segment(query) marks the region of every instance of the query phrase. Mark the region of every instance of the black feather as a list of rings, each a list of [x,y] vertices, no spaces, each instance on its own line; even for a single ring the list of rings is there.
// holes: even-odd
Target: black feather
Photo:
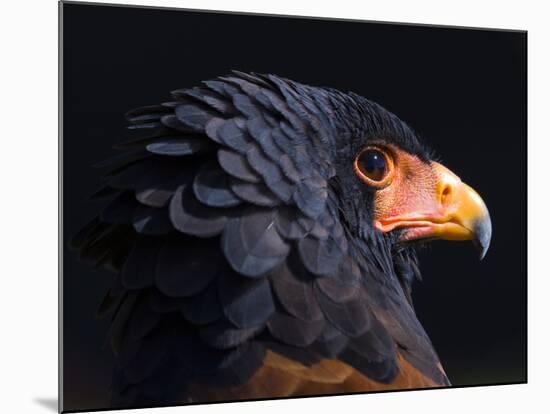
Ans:
[[[219,94],[211,91],[206,88],[194,88],[190,89],[186,89],[179,91],[175,91],[171,94],[178,93],[178,95],[186,98],[191,97],[203,104],[205,104],[211,108],[225,115],[233,115],[236,111],[234,106],[229,101]]]
[[[313,346],[315,350],[326,358],[338,358],[343,351],[345,350],[349,343],[349,338],[345,335],[336,330],[339,334],[326,339],[325,336],[326,328],[321,335],[318,340]]]
[[[218,294],[218,290],[217,283],[214,281],[205,289],[201,292],[185,300],[182,304],[180,308],[181,313],[185,319],[194,324],[199,325],[203,325],[211,323],[219,319],[222,315],[222,310]]]
[[[205,127],[205,133],[208,138],[217,143],[224,143],[218,135],[219,130],[226,122],[226,120],[218,117],[212,117],[207,123]]]
[[[228,261],[234,270],[247,276],[258,277],[263,275],[283,262],[291,248],[277,232],[274,223],[274,211],[257,208],[249,208],[242,216],[231,218],[228,222],[222,237],[222,248]]]
[[[160,208],[166,206],[169,202],[171,198],[174,193],[174,190],[152,188],[150,189],[136,190],[135,194],[135,198],[141,203],[147,206]]]
[[[193,133],[200,132],[200,129],[194,128],[187,125],[183,123],[174,115],[170,114],[171,115],[166,115],[161,118],[161,122],[162,126],[166,127],[167,133],[161,135],[173,135],[175,131],[186,133]]]
[[[277,210],[276,220],[275,221],[277,229],[282,236],[288,239],[302,239],[309,233],[314,226],[315,222],[302,214],[298,209],[290,207],[282,207]]]
[[[160,128],[162,128],[163,124],[164,123],[158,122],[145,122],[147,123],[142,123],[134,124],[127,126],[127,129],[132,131],[139,130],[154,130]],[[171,115],[167,115],[164,117],[169,116]]]
[[[353,367],[367,377],[382,383],[391,383],[398,373],[398,368],[396,358],[388,358],[381,361],[372,361],[365,358],[354,350],[350,348],[346,348],[340,355],[340,359]]]
[[[261,150],[256,146],[250,145],[246,153],[249,164],[258,174],[262,176],[267,187],[282,201],[289,201],[293,192],[293,188],[280,171],[279,167],[262,154]]]
[[[148,106],[144,106],[136,108],[126,112],[124,116],[127,120],[131,122],[131,120],[143,116],[151,116],[151,114],[156,115],[159,113],[167,113],[170,111],[162,105],[150,105]]]
[[[155,273],[156,286],[164,294],[172,297],[191,296],[196,294],[205,288],[213,279],[218,273],[221,260],[221,256],[217,247],[212,241],[204,241],[200,244],[190,240],[179,239],[181,240],[173,240],[163,245],[158,255],[158,261]]]
[[[234,118],[225,122],[216,130],[218,139],[220,140],[220,142],[238,152],[242,153],[246,152],[252,142],[246,131],[239,127],[239,118]]]
[[[331,236],[323,239],[318,239],[308,236],[299,241],[298,248],[301,257],[306,268],[311,272],[318,275],[329,276],[333,276],[336,272],[343,256],[343,253],[340,247]]]
[[[208,375],[208,383],[218,385],[216,386],[235,387],[247,383],[253,375],[262,365],[265,355],[265,348],[256,342],[252,341],[246,343],[229,353],[220,361],[216,375]]]
[[[212,237],[222,232],[226,224],[227,218],[220,210],[209,207],[198,202],[193,194],[192,190],[188,190],[184,192],[185,188],[181,185],[177,190],[171,200],[169,208],[170,219],[174,227],[178,230],[184,233],[200,237]]]
[[[272,294],[268,280],[264,278],[255,280],[238,275],[228,270],[223,275],[219,280],[219,294],[224,312],[227,317],[233,324],[239,328],[248,328],[264,324],[269,317],[275,310]]]
[[[247,124],[252,135],[266,156],[268,157],[277,164],[279,164],[281,158],[284,154],[281,150],[275,143],[275,135],[272,127],[271,127],[263,120],[265,117],[257,118],[250,120]]]
[[[155,269],[157,265],[157,258],[160,247],[159,241],[155,237],[147,236],[139,239],[134,246],[122,269],[121,278],[122,284],[129,289],[141,289],[147,287],[152,286],[155,273]]]
[[[242,203],[242,201],[230,190],[228,181],[227,174],[214,163],[211,163],[204,166],[195,178],[193,185],[194,193],[198,200],[209,206],[216,207],[232,207]]]
[[[326,296],[317,286],[314,290],[320,306],[327,320],[329,321],[342,332],[348,336],[355,337],[363,334],[371,327],[372,321],[372,317],[371,312],[366,303],[366,299],[362,297],[342,303],[333,301]]]
[[[226,82],[223,82],[219,80],[210,80],[202,82],[205,84],[211,89],[216,92],[220,94],[225,96],[230,97],[239,92],[237,88],[234,86],[230,85]]]
[[[371,329],[368,330],[363,334],[350,340],[349,345],[352,350],[358,355],[360,355],[371,361],[383,361],[384,359],[395,358],[397,345],[382,324],[373,316]]]
[[[278,300],[286,311],[290,314],[304,321],[313,321],[322,319],[323,315],[316,298],[313,292],[312,281],[301,280],[293,274],[289,267],[285,263],[270,275],[272,286]]]
[[[247,182],[254,183],[260,182],[260,177],[253,171],[245,157],[227,149],[218,149],[217,157],[220,165],[224,171],[237,178]]]
[[[321,291],[330,299],[335,302],[346,302],[357,297],[362,291],[363,287],[361,284],[361,274],[358,266],[348,257],[346,257],[342,260],[340,269],[335,277],[330,277],[318,278],[315,282]]]
[[[230,180],[230,186],[232,191],[240,198],[244,201],[247,201],[257,206],[272,207],[279,205],[281,202],[264,184],[260,183],[257,184],[246,182],[234,178]]]
[[[311,186],[309,182],[304,181],[296,185],[296,190],[293,194],[293,199],[297,206],[309,217],[316,220],[324,210],[326,201],[328,194],[326,188],[318,188]]]
[[[209,141],[203,138],[178,138],[164,137],[146,145],[147,152],[148,151],[155,154],[173,156],[181,156],[193,154],[200,152],[204,152],[212,149],[215,147]]]
[[[218,349],[223,349],[232,348],[241,344],[258,334],[264,329],[264,325],[260,325],[248,328],[238,328],[229,322],[222,319],[214,323],[201,328],[200,331],[200,337],[207,344]]]
[[[132,223],[134,228],[137,232],[142,234],[157,235],[166,234],[174,230],[168,216],[168,208],[157,208],[140,205],[134,210],[132,218]]]
[[[178,120],[185,125],[197,131],[204,131],[206,124],[213,115],[210,111],[201,108],[197,105],[182,105],[175,108],[175,114]]]
[[[260,112],[257,105],[246,95],[240,93],[233,95],[233,103],[237,110],[248,118],[252,118],[255,117],[260,116]]]
[[[317,320],[309,322],[295,318],[282,312],[275,312],[266,324],[273,337],[287,344],[300,347],[305,347],[310,345],[316,340],[323,330],[325,323],[324,319]]]

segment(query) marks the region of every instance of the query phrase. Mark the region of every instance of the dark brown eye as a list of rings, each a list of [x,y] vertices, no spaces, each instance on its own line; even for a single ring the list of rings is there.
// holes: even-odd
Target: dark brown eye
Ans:
[[[356,161],[356,167],[362,175],[376,183],[384,180],[389,170],[387,158],[382,152],[376,149],[367,149],[360,154]]]

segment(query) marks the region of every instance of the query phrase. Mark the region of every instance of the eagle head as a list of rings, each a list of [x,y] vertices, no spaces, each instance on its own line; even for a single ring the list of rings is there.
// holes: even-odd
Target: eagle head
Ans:
[[[348,229],[358,236],[372,233],[372,227],[386,235],[385,239],[396,249],[437,239],[462,241],[471,240],[478,249],[482,259],[485,255],[490,245],[492,227],[488,209],[479,194],[445,166],[433,159],[433,151],[420,141],[417,135],[407,124],[378,104],[354,93],[344,94],[335,90],[315,88],[301,88],[305,98],[323,103],[324,115],[331,125],[332,138],[325,143],[330,154],[330,159],[335,168],[331,183],[337,189],[341,205],[341,217]]]

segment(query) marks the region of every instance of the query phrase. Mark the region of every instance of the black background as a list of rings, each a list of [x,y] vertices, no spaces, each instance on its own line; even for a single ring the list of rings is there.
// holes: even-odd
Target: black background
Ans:
[[[385,106],[411,125],[434,148],[444,164],[482,194],[493,219],[493,241],[486,258],[480,263],[470,244],[438,242],[422,253],[421,267],[425,281],[415,284],[414,297],[417,313],[432,340],[453,385],[491,384],[526,381],[526,33],[343,21],[222,14],[154,9],[67,4],[63,5],[63,129],[63,213],[65,242],[101,207],[85,200],[100,184],[99,172],[90,165],[113,154],[110,146],[125,135],[123,113],[132,107],[169,101],[169,91],[228,73],[231,69],[272,73],[312,85],[328,86],[361,94]],[[91,270],[77,261],[73,252],[64,249],[64,409],[93,409],[107,406],[112,363],[109,348],[103,346],[108,322],[95,320],[95,310],[112,277],[107,272]]]

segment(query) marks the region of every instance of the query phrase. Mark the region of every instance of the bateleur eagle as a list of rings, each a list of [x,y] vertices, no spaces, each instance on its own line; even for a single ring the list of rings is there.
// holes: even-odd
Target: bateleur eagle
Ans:
[[[419,274],[414,244],[432,239],[473,240],[484,256],[491,238],[491,221],[482,198],[448,169],[431,159],[431,154],[408,125],[376,103],[355,94],[302,84],[276,76],[236,72],[207,82],[201,86],[173,91],[171,101],[130,111],[126,116],[136,136],[115,146],[122,153],[98,166],[108,169],[105,186],[92,196],[111,200],[71,241],[84,262],[115,271],[113,283],[97,313],[111,316],[109,339],[117,359],[112,388],[113,407],[328,394],[446,386],[450,384],[428,337],[415,314],[411,299],[411,284]]]

